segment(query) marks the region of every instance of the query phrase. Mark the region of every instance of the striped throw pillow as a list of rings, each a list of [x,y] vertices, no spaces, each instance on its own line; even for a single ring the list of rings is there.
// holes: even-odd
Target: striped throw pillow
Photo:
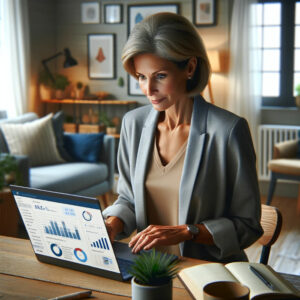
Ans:
[[[61,158],[56,145],[56,141],[52,125],[52,113],[42,118],[22,124],[1,124],[0,127],[4,135],[10,153],[14,155],[21,154],[28,156],[31,166],[40,166],[66,162]]]

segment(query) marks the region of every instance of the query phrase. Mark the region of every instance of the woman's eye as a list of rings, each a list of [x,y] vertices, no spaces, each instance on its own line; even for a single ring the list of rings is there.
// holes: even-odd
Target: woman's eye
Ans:
[[[140,80],[144,80],[145,78],[145,76],[141,74],[139,74],[137,76],[139,81]]]
[[[157,79],[162,79],[166,78],[167,75],[166,74],[158,73],[156,76]]]

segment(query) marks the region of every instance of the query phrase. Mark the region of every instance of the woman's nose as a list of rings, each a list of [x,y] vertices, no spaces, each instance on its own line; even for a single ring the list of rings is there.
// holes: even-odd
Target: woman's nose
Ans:
[[[153,79],[152,81],[151,79],[147,81],[147,85],[146,89],[147,95],[151,96],[155,90],[155,82],[154,84]]]

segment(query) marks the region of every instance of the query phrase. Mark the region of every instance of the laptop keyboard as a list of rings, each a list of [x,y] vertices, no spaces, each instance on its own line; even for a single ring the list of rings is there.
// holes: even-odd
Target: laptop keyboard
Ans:
[[[130,272],[128,272],[133,264],[133,261],[126,260],[121,258],[117,258],[117,260],[120,270],[121,273],[123,278],[124,279],[126,280],[131,278],[133,276],[128,273]]]

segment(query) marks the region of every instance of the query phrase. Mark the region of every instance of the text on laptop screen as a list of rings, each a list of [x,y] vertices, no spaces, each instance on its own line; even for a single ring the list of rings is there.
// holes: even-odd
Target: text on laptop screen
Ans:
[[[19,210],[29,235],[34,251],[38,254],[49,256],[55,258],[69,261],[80,264],[108,270],[108,271],[119,272],[119,270],[109,237],[108,236],[98,202],[91,203],[53,197],[51,196],[38,196],[18,191],[13,191]]]

